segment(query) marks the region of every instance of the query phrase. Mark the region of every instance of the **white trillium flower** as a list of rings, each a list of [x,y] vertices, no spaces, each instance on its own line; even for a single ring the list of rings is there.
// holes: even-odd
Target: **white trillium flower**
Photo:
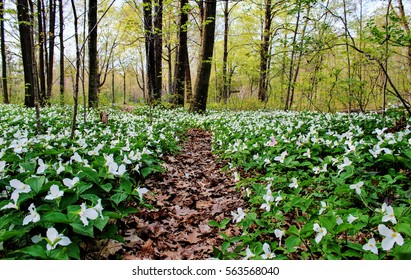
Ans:
[[[89,224],[88,219],[93,220],[95,220],[98,216],[98,212],[93,208],[87,208],[84,202],[81,205],[81,209],[79,213],[80,219],[83,223],[85,227],[86,226]]]
[[[321,207],[319,211],[319,215],[320,215],[326,210],[326,206],[327,206],[326,202],[322,201],[320,202],[321,206]]]
[[[29,185],[25,184],[20,181],[16,179],[12,179],[10,182],[10,186],[14,188],[15,188],[15,192],[20,193],[29,193],[31,191],[31,187]]]
[[[47,200],[54,200],[59,198],[63,196],[64,195],[64,191],[60,191],[59,186],[55,185],[52,185],[50,188],[50,189],[47,196],[44,198]]]
[[[298,182],[296,178],[292,178],[292,181],[289,185],[290,188],[298,188]]]
[[[62,234],[59,234],[55,228],[49,228],[46,233],[47,239],[48,242],[46,246],[47,250],[54,250],[57,245],[66,246],[70,244],[71,243],[70,239]]]
[[[5,161],[0,161],[0,173],[4,173],[5,169],[6,163]]]
[[[287,153],[289,152],[285,151],[279,156],[277,156],[273,159],[276,161],[281,162],[279,163],[284,163],[285,159],[285,157],[289,154]]]
[[[63,179],[63,184],[70,189],[73,188],[76,183],[79,182],[79,178],[77,177],[75,177],[72,179],[67,178]]]
[[[31,222],[35,223],[39,221],[40,219],[40,215],[37,213],[36,208],[33,203],[31,203],[28,209],[30,213],[30,214],[25,217],[22,225],[26,225]]]
[[[244,260],[248,260],[248,259],[253,257],[255,256],[251,251],[249,247],[249,245],[246,249],[246,256],[242,259]]]
[[[394,224],[398,223],[397,222],[396,218],[394,214],[394,210],[392,206],[389,206],[384,202],[382,206],[382,212],[384,215],[382,219],[382,222],[386,222],[390,221]]]
[[[103,217],[104,219],[102,212],[104,209],[101,204],[101,199],[98,199],[98,200],[97,204],[92,208],[97,211],[97,212],[103,220]]]
[[[242,209],[242,208],[239,207],[237,210],[237,213],[233,211],[231,211],[231,214],[233,218],[233,222],[239,223],[241,220],[245,218],[245,214]]]
[[[264,255],[263,253],[261,256],[263,259],[271,259],[276,257],[276,255],[275,254],[271,252],[271,249],[268,243],[264,243],[263,246]]]
[[[44,174],[44,172],[48,167],[48,165],[44,164],[44,162],[40,157],[38,160],[38,167],[36,173],[37,174]]]
[[[351,224],[353,224],[351,223],[357,219],[359,218],[357,217],[356,217],[351,214],[349,214],[349,216],[347,218],[348,223]]]
[[[361,195],[361,188],[364,184],[365,183],[361,181],[355,184],[350,185],[350,187],[348,188],[355,190],[358,195]]]
[[[381,235],[385,237],[383,240],[381,244],[382,248],[386,251],[390,250],[395,244],[396,243],[401,246],[404,244],[404,240],[400,233],[396,232],[395,232],[384,225],[381,224],[378,226],[378,230]]]
[[[278,196],[275,198],[276,206],[278,206],[279,202],[283,199],[281,195],[280,196],[281,191],[278,191]]]
[[[343,163],[337,166],[337,167],[339,170],[338,175],[343,171],[345,167],[350,166],[352,164],[352,160],[351,162],[347,157],[344,157]]]
[[[143,199],[143,195],[147,193],[149,190],[146,188],[141,188],[139,187],[136,189],[139,195],[141,201]]]
[[[275,229],[274,232],[275,235],[278,239],[279,237],[279,246],[281,246],[282,236],[283,238],[284,233],[285,232],[279,229]]]
[[[336,221],[337,225],[339,225],[343,223],[343,219],[338,215],[336,215]]]
[[[368,251],[370,251],[375,254],[378,255],[378,248],[376,246],[376,242],[374,238],[373,238],[369,240],[367,244],[363,245],[363,250]]]
[[[320,242],[323,237],[327,234],[327,232],[326,228],[320,227],[319,224],[315,223],[313,227],[313,230],[318,233],[317,234],[315,238],[315,240],[318,244]]]

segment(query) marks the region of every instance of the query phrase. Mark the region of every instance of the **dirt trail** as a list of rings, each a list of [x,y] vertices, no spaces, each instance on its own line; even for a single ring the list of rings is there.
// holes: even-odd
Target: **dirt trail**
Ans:
[[[245,203],[241,198],[240,194],[235,190],[235,184],[232,178],[221,172],[222,165],[219,165],[211,151],[211,133],[200,130],[189,130],[188,139],[181,154],[177,156],[168,156],[164,158],[167,172],[158,177],[147,180],[144,185],[151,191],[146,196],[147,202],[154,206],[154,210],[144,209],[139,213],[128,218],[126,224],[127,228],[125,232],[127,243],[123,245],[124,253],[124,259],[159,259],[196,260],[207,259],[213,256],[213,246],[220,246],[223,238],[219,235],[217,228],[207,225],[210,220],[220,221],[227,217],[231,219],[231,212],[239,207],[244,207]],[[229,236],[241,234],[230,222],[225,231]]]

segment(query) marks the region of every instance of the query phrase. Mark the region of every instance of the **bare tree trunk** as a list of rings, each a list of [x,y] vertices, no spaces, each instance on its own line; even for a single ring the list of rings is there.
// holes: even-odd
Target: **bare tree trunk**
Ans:
[[[271,35],[272,13],[272,5],[271,0],[266,0],[265,5],[264,27],[263,30],[262,41],[260,49],[260,68],[259,79],[258,98],[260,101],[267,102],[268,98],[267,90],[268,88],[268,77],[267,73],[269,70],[268,59],[269,55],[269,44]]]
[[[291,57],[289,67],[289,75],[288,79],[287,92],[285,108],[284,108],[286,111],[290,109],[292,104],[292,99],[293,89],[295,85],[293,84],[294,78],[295,69],[296,49],[297,37],[300,24],[301,10],[301,2],[299,2],[299,6],[297,10],[296,26],[295,27],[293,36],[293,40],[291,44],[292,48]]]
[[[152,32],[153,25],[152,10],[152,5],[151,0],[143,0],[144,25],[145,39],[146,60],[147,84],[147,91],[148,103],[152,105],[153,99],[154,90],[155,76],[155,69],[154,46],[154,40]]]
[[[194,95],[194,101],[190,103],[190,112],[204,113],[206,110],[207,101],[209,85],[211,70],[214,44],[216,12],[216,0],[211,0],[206,2],[205,15],[202,35],[203,33],[199,60],[199,64],[195,86]]]
[[[49,22],[49,33],[48,31],[49,37],[48,57],[47,64],[47,72],[46,95],[45,93],[47,103],[50,104],[50,99],[52,94],[53,76],[54,60],[55,34],[56,9],[56,0],[49,0],[49,13],[50,17]]]
[[[30,14],[30,6],[32,6],[31,1],[27,0],[17,0],[17,13],[19,25],[19,29],[22,55],[24,76],[25,88],[25,106],[30,107],[35,107],[35,92],[34,90],[36,81],[33,76],[34,71],[33,66],[34,55],[33,50],[33,43],[31,39],[33,32],[31,24],[26,24],[32,22]]]
[[[77,118],[78,106],[79,81],[80,77],[81,54],[79,43],[78,28],[78,18],[76,9],[75,4],[75,0],[71,0],[72,7],[74,16],[74,33],[76,48],[76,56],[75,73],[74,92],[73,97],[74,101],[73,116],[71,131],[70,139],[72,140],[74,138],[75,134]]]
[[[223,83],[222,98],[224,102],[225,103],[226,103],[229,97],[229,91],[228,82],[227,71],[228,65],[227,67],[228,61],[228,45],[229,23],[229,1],[225,0],[224,11],[223,10],[224,16],[224,33],[223,54],[223,66],[222,73]]]
[[[347,16],[347,11],[346,0],[343,0],[344,22],[344,27],[345,31],[344,33],[346,49],[347,64],[348,80],[348,95],[349,93],[348,99],[349,97],[348,104],[348,112],[350,115],[352,108],[352,100],[353,98],[352,85],[351,62],[351,58],[349,50],[349,34]]]
[[[398,0],[398,4],[400,20],[403,27],[405,31],[405,33],[408,39],[407,50],[407,62],[409,70],[409,72],[408,76],[410,81],[411,81],[411,32],[410,27],[408,23],[406,14],[405,13],[404,5],[402,0]]]
[[[59,0],[59,29],[60,49],[60,70],[59,68],[60,75],[60,79],[59,83],[60,87],[60,103],[63,104],[64,102],[65,82],[65,73],[64,52],[64,21],[63,4],[63,0]]]
[[[153,87],[154,93],[153,91],[153,96],[154,100],[159,101],[161,100],[162,90],[162,44],[163,46],[162,39],[162,32],[163,26],[162,28],[163,12],[163,0],[156,0],[154,12],[154,27],[153,31],[154,39],[154,68],[155,74],[154,72],[155,78]]]
[[[0,37],[2,65],[2,78],[3,96],[3,100],[5,104],[10,104],[8,91],[7,70],[7,60],[6,53],[5,36],[4,21],[2,20],[0,22]],[[3,19],[4,15],[4,4],[3,0],[0,0],[0,19],[2,19]]]
[[[45,59],[44,61],[45,53],[44,47],[45,45],[45,35],[46,37],[45,26],[43,25],[44,19],[44,11],[43,2],[42,0],[38,0],[37,3],[38,9],[37,13],[38,29],[38,48],[39,54],[38,52],[39,60],[39,73],[40,89],[39,87],[40,93],[40,102],[42,106],[46,104],[46,87],[45,64]]]
[[[112,96],[112,105],[116,104],[115,103],[115,78],[114,63],[114,59],[112,62],[111,84]]]
[[[88,21],[88,28],[89,34],[88,41],[89,67],[89,76],[88,105],[91,108],[98,108],[98,93],[100,80],[99,73],[98,51],[97,47],[98,25],[97,18],[98,4],[98,0],[89,0]]]
[[[188,0],[180,0],[180,11],[179,34],[179,41],[177,55],[176,68],[174,92],[175,97],[174,100],[174,104],[180,106],[184,106],[184,98],[185,88],[187,87],[186,78],[187,67],[189,67],[188,57],[187,42],[187,32],[188,14],[186,10],[188,4]]]
[[[300,69],[301,61],[302,60],[303,48],[305,34],[310,16],[310,5],[308,5],[307,11],[307,15],[305,18],[305,20],[303,28],[299,45],[299,50],[298,54],[297,63],[291,84],[291,93],[289,105],[289,109],[291,108],[294,100],[295,90],[295,85],[296,85]]]
[[[124,69],[123,82],[123,105],[126,105],[126,92],[127,94],[126,87],[126,69]]]

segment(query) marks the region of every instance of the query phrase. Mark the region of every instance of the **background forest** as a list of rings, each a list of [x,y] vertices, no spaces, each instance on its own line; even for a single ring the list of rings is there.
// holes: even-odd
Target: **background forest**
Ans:
[[[73,95],[76,102],[93,107],[100,105],[125,104],[161,100],[181,105],[190,103],[192,96],[203,95],[209,103],[222,102],[233,108],[268,107],[289,110],[318,110],[324,112],[384,109],[389,102],[409,108],[411,75],[411,55],[410,6],[402,0],[376,1],[327,0],[321,1],[304,0],[290,1],[253,0],[235,1],[179,1],[157,0],[131,1],[20,0],[16,1],[1,1],[2,77],[3,103],[19,103],[34,106],[35,90],[41,105],[52,103],[73,103]],[[191,110],[202,111],[205,105],[201,106]]]

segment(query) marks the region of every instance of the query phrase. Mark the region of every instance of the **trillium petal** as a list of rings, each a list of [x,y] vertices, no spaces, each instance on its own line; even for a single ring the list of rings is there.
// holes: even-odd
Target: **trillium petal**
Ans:
[[[64,236],[62,236],[61,240],[57,243],[62,246],[66,246],[70,244],[71,242],[71,241],[68,237]]]
[[[389,229],[389,228],[382,224],[381,223],[378,227],[378,230],[380,234],[386,237],[391,237],[393,233],[393,231]]]
[[[402,234],[396,233],[395,241],[398,245],[402,246],[404,244],[404,240],[402,236],[400,235]]]
[[[34,219],[33,215],[29,214],[31,215],[27,215],[23,220],[23,221],[22,225],[26,225],[30,223],[32,220],[33,222],[33,217]]]
[[[391,237],[388,237],[384,238],[381,244],[382,248],[386,251],[390,250],[394,245],[395,244],[395,240]]]
[[[48,238],[51,243],[54,243],[58,237],[58,233],[56,229],[54,228],[49,228],[46,233],[47,238],[47,240]]]

